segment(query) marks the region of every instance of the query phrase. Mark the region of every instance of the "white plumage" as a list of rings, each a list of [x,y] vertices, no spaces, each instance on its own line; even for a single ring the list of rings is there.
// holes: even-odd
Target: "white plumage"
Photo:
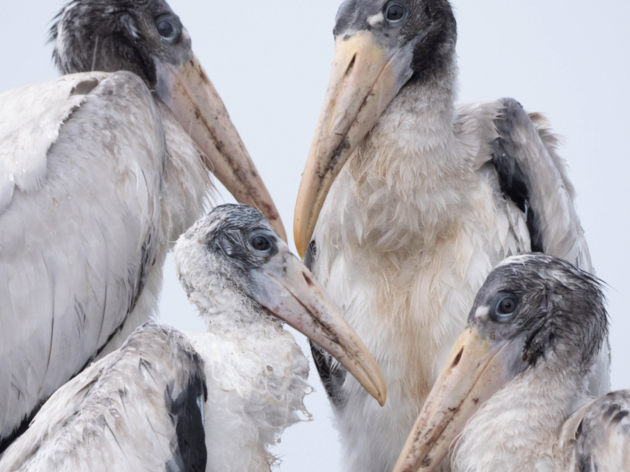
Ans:
[[[196,451],[203,442],[200,411],[195,412],[198,425],[186,424],[187,416],[186,405],[177,404],[178,399],[201,404],[204,398],[202,362],[184,336],[173,330],[156,326],[146,326],[138,329],[120,349],[91,366],[56,392],[38,414],[29,429],[5,452],[0,463],[2,472],[69,471],[135,471],[140,470],[163,471],[204,470],[193,467],[199,462],[186,460],[187,453],[196,456]],[[187,425],[193,440],[186,449],[180,447],[177,428]],[[195,444],[194,432],[199,436]]]
[[[233,329],[221,330],[214,321],[210,333],[187,334],[195,349],[205,361],[205,369],[208,397],[204,410],[206,443],[209,453],[206,471],[247,472],[269,471],[278,461],[270,448],[276,444],[286,428],[300,421],[311,419],[303,401],[304,396],[312,390],[307,381],[309,371],[308,361],[290,333],[283,329],[279,323],[259,323],[247,327],[234,325],[233,320],[227,320]]]
[[[400,456],[394,472],[434,471],[450,449],[453,470],[460,472],[512,471],[517,472],[584,472],[591,471],[622,472],[630,470],[630,391],[612,392],[593,401],[589,391],[589,380],[598,369],[599,348],[606,342],[608,322],[601,282],[592,276],[559,259],[542,255],[525,255],[508,258],[492,272],[478,294],[468,319],[468,325],[453,347]]]
[[[368,389],[372,383],[382,388],[382,377],[368,352],[309,274],[258,211],[246,206],[226,205],[216,209],[181,237],[174,253],[181,282],[208,327],[208,332],[184,335],[172,329],[148,324],[136,330],[120,349],[97,362],[57,391],[38,413],[29,429],[8,449],[0,461],[0,471],[135,471],[141,469],[160,471],[256,472],[269,471],[276,460],[269,448],[277,442],[285,428],[310,417],[302,401],[310,389],[307,380],[309,364],[290,333],[283,329],[283,319],[321,344],[364,381]],[[263,249],[257,240],[269,245]]]
[[[127,321],[126,332],[147,320],[155,310],[162,279],[161,271],[171,237],[200,213],[210,183],[197,150],[192,146],[171,149],[168,162],[165,142],[178,126],[164,108],[160,110],[139,77],[125,72],[112,74],[95,73],[66,76],[51,82],[14,90],[0,96],[0,107],[8,118],[2,128],[3,195],[11,195],[4,202],[0,228],[0,277],[4,282],[0,289],[2,329],[0,347],[1,433],[5,438],[23,418],[82,368]],[[166,198],[162,199],[165,165],[173,170]],[[171,214],[182,220],[182,208],[188,209],[179,227],[171,224]],[[71,93],[86,86],[86,94]],[[38,107],[24,106],[31,99]],[[123,331],[113,345],[126,337]]]
[[[309,416],[302,399],[310,389],[307,382],[308,362],[290,334],[278,323],[269,321],[268,325],[233,331],[215,328],[214,332],[181,334],[171,328],[148,325],[137,329],[121,349],[100,360],[56,392],[44,406],[27,431],[8,449],[0,462],[1,472],[106,471],[167,471],[258,472],[269,471],[276,459],[270,450],[287,427]],[[195,397],[201,406],[197,417],[205,423],[201,429],[190,424],[189,412],[181,412],[179,417],[169,406],[182,394]],[[181,441],[191,441],[191,451],[181,451]],[[177,427],[180,422],[188,429],[180,440]],[[197,460],[190,462],[183,461],[187,453]],[[205,442],[203,461],[199,456]],[[227,320],[232,327],[235,320]]]
[[[335,367],[314,349],[324,383],[335,407],[347,471],[390,471],[453,343],[465,325],[469,307],[491,269],[503,259],[523,251],[538,250],[566,259],[591,272],[590,254],[573,204],[574,192],[563,161],[556,152],[558,140],[541,114],[527,114],[515,99],[456,106],[455,22],[449,2],[419,0],[407,3],[368,0],[347,0],[340,8],[335,29],[336,51],[328,92],[298,196],[294,228],[297,248],[303,253],[312,238],[314,243],[307,258],[314,273],[367,345],[383,371],[388,387],[388,402],[382,410],[372,402],[339,369],[332,375],[326,373]],[[609,352],[605,345],[591,390],[601,395],[609,386]],[[380,17],[365,26],[376,10],[387,12],[394,3],[406,11],[398,23]]]
[[[169,247],[201,214],[213,187],[207,170],[211,168],[237,200],[261,206],[281,235],[285,235],[274,205],[218,95],[192,51],[190,36],[165,1],[120,3],[115,0],[76,0],[65,6],[55,20],[51,35],[55,45],[53,57],[63,73],[82,72],[97,67],[107,71],[126,70],[136,72],[93,72],[67,75],[54,81],[22,87],[0,95],[0,242],[0,325],[0,453],[19,435],[35,412],[50,395],[97,357],[118,348],[132,331],[155,315],[162,282],[162,269]]]

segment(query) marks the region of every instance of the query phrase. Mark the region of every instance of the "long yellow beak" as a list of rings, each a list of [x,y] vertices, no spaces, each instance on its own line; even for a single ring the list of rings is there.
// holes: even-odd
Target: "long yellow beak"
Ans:
[[[435,469],[447,454],[450,446],[463,429],[467,422],[480,406],[504,385],[511,377],[504,364],[503,351],[511,345],[505,341],[495,342],[487,338],[483,340],[476,327],[469,327],[460,336],[451,351],[445,365],[424,406],[410,434],[395,466],[394,472],[429,472]]]
[[[387,392],[383,376],[376,362],[361,339],[345,320],[340,310],[310,272],[289,250],[284,244],[279,251],[255,276],[260,279],[257,285],[262,290],[253,297],[274,316],[281,319],[313,341],[328,352],[348,370],[366,390],[382,407],[385,403]]]
[[[286,232],[276,207],[238,133],[221,99],[195,55],[193,53],[191,59],[179,67],[168,63],[157,64],[162,68],[162,76],[168,90],[160,90],[160,96],[172,111],[183,129],[187,131],[205,156],[207,166],[239,203],[247,204],[260,210],[283,240],[287,240]]]
[[[294,236],[298,253],[303,257],[310,242],[320,212],[334,180],[358,145],[373,127],[389,104],[412,75],[409,65],[411,61],[411,48],[395,49],[379,43],[377,38],[368,31],[360,31],[349,37],[339,36],[336,42],[336,50],[328,89],[301,183],[294,216]]]

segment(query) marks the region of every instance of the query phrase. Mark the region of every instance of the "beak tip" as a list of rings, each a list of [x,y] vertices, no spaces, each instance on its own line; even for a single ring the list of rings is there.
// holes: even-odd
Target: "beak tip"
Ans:
[[[378,402],[380,407],[384,407],[386,403],[387,397],[387,391],[385,382],[379,369],[380,378],[379,379],[374,392],[370,392],[374,399]]]
[[[387,399],[387,393],[385,389],[383,389],[383,393],[379,400],[379,405],[382,407],[384,407],[386,403]]]
[[[294,213],[293,232],[295,245],[300,258],[304,259],[307,250],[314,232],[315,223],[309,228],[309,209],[310,205],[306,203],[306,199],[302,196],[303,190],[301,185],[298,196]],[[315,222],[318,220],[315,217]]]
[[[300,259],[304,260],[305,256],[305,252],[302,248],[298,248],[300,249],[297,249],[298,254],[300,258]]]
[[[294,240],[297,252],[303,261],[309,244],[305,244],[301,232],[296,228],[298,227],[294,225],[295,230],[294,231]]]

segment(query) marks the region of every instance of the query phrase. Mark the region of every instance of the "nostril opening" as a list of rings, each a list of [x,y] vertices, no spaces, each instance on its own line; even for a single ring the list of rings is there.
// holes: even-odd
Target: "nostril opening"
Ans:
[[[348,76],[351,74],[355,64],[356,60],[356,54],[355,54],[352,59],[346,71],[345,75]]]
[[[304,272],[303,271],[303,276],[307,284],[307,285],[312,286],[314,285],[313,282],[308,275]]]
[[[459,363],[463,354],[464,349],[462,348],[458,354],[457,355],[452,365],[452,368],[456,367]]]

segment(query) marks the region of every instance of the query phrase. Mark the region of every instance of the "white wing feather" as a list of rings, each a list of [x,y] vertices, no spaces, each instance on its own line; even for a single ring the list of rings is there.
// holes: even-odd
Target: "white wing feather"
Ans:
[[[458,121],[459,127],[478,134],[480,143],[493,143],[498,137],[509,142],[512,155],[508,156],[520,170],[526,179],[530,207],[536,214],[536,225],[541,235],[544,252],[566,260],[586,271],[594,272],[589,249],[574,203],[575,191],[567,175],[566,163],[557,153],[558,138],[552,131],[546,118],[538,113],[527,114],[518,102],[512,99],[503,99],[498,101],[460,106]],[[525,221],[526,217],[510,200],[495,189],[495,202],[498,208],[502,207],[509,218],[510,235],[520,241],[520,248],[528,248],[522,243],[531,239]],[[598,397],[610,390],[610,349],[607,341],[602,349],[590,383],[590,393]],[[483,144],[470,153],[476,169],[483,171],[494,156]]]
[[[460,106],[456,128],[467,129],[469,133],[478,133],[479,139],[469,141],[482,143],[477,152],[470,152],[476,168],[480,169],[493,158],[493,152],[486,144],[491,143],[500,137],[511,142],[515,149],[514,155],[510,156],[519,167],[528,180],[529,202],[531,207],[537,214],[545,252],[569,261],[584,270],[593,271],[590,254],[574,204],[575,192],[567,176],[566,162],[557,154],[558,137],[551,131],[548,121],[540,114],[527,114],[515,100],[504,99],[491,102]],[[501,120],[503,135],[496,128],[497,120]],[[516,232],[521,232],[525,227],[520,224],[512,229]],[[522,239],[529,239],[529,235],[518,235]]]
[[[4,115],[0,127],[0,191],[2,212],[0,216],[0,359],[0,439],[5,438],[52,393],[81,370],[122,324],[135,304],[148,270],[153,264],[160,226],[160,201],[165,155],[164,138],[159,114],[149,91],[142,81],[132,73],[120,72],[115,74],[93,73],[68,76],[46,83],[23,87],[0,95],[0,108]]]
[[[121,348],[90,367],[55,393],[37,415],[31,427],[8,449],[0,462],[0,472],[109,471],[135,471],[142,470],[161,471],[190,470],[182,463],[188,459],[183,456],[178,438],[178,422],[186,420],[180,416],[183,405],[177,404],[180,398],[192,395],[203,403],[203,362],[183,335],[169,328],[156,326],[144,326],[136,331]],[[185,445],[190,448],[204,445],[203,433],[199,439]],[[205,451],[198,457],[205,462]],[[197,411],[199,424],[201,424],[201,413]]]
[[[630,471],[630,390],[622,390],[609,393],[585,404],[569,417],[563,425],[557,442],[552,449],[559,459],[571,463],[567,470],[573,472],[586,472],[590,471],[609,472],[619,472]]]

